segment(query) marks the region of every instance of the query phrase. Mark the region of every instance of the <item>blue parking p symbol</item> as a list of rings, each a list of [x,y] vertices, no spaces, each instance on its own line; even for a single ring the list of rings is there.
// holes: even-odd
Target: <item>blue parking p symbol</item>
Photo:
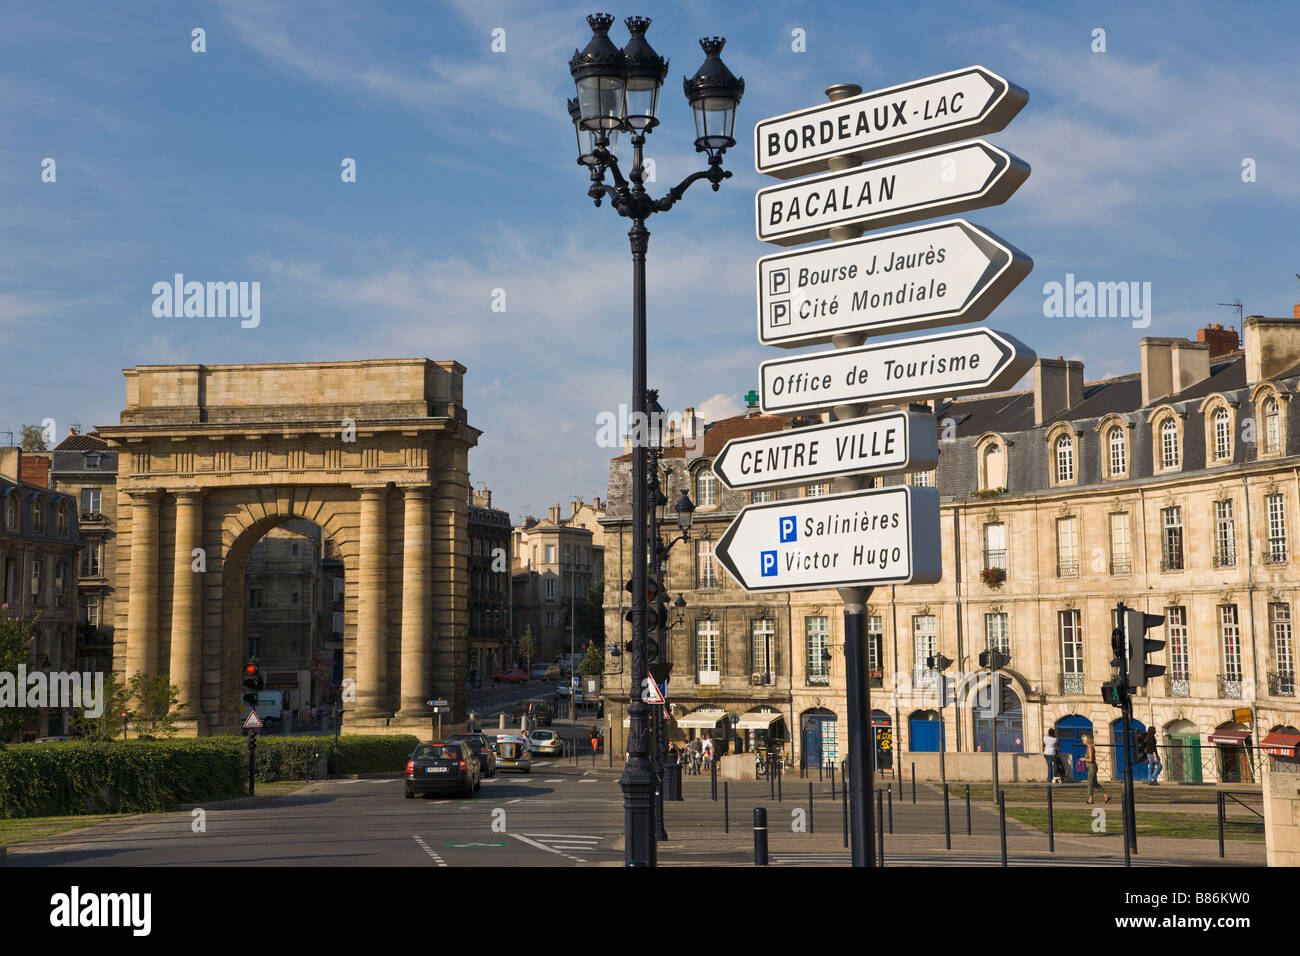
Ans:
[[[779,541],[782,543],[797,541],[797,524],[795,516],[783,516],[779,518]]]
[[[760,552],[761,574],[763,577],[776,575],[778,571],[777,554],[775,550]]]

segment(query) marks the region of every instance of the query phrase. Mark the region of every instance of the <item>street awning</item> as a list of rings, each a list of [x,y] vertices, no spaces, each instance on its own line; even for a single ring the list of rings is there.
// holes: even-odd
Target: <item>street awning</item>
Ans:
[[[1250,736],[1250,732],[1246,731],[1230,730],[1218,730],[1208,734],[1208,742],[1215,744],[1229,746],[1244,746],[1246,741]]]
[[[676,719],[676,723],[679,728],[700,729],[711,729],[722,719],[727,715],[725,709],[719,708],[703,707]]]
[[[776,721],[782,719],[782,713],[775,711],[768,712],[753,712],[742,715],[736,725],[737,730],[766,730]]]
[[[1300,745],[1300,735],[1289,734],[1280,732],[1274,732],[1267,735],[1261,742],[1262,750],[1271,755],[1293,757],[1297,757],[1297,749]]]

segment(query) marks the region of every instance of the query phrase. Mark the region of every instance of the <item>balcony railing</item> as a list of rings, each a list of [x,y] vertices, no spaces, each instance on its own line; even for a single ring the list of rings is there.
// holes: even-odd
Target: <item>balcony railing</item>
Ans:
[[[1186,697],[1190,696],[1190,680],[1185,677],[1175,677],[1166,676],[1165,681],[1165,691],[1167,697]]]
[[[1295,674],[1291,672],[1268,672],[1268,688],[1270,696],[1284,696],[1295,697]]]
[[[1228,567],[1236,567],[1236,558],[1235,551],[1228,551],[1226,552],[1216,552],[1213,559],[1213,564],[1215,568]]]
[[[869,686],[872,688],[883,688],[883,670],[878,669],[869,671]]]
[[[1223,675],[1219,674],[1217,678],[1217,685],[1218,697],[1222,699],[1242,699],[1242,681],[1240,676]]]
[[[999,568],[1005,570],[1007,565],[1006,557],[1007,553],[1005,549],[990,550],[986,549],[984,552],[984,568]]]
[[[1160,564],[1161,571],[1179,571],[1184,570],[1184,558],[1181,552],[1175,553],[1166,553],[1162,558]]]
[[[1286,548],[1284,543],[1276,542],[1269,542],[1269,546],[1262,556],[1264,565],[1277,565],[1286,564],[1288,560]]]
[[[1132,565],[1131,558],[1127,556],[1121,556],[1113,559],[1110,563],[1110,575],[1128,575],[1132,573]]]
[[[815,686],[824,686],[829,685],[830,679],[829,672],[810,671],[807,676],[807,684]]]
[[[1079,566],[1076,560],[1073,562],[1058,562],[1057,567],[1057,577],[1077,577],[1079,574]]]
[[[1085,693],[1085,675],[1081,673],[1063,673],[1059,675],[1059,690],[1062,695],[1076,695]]]

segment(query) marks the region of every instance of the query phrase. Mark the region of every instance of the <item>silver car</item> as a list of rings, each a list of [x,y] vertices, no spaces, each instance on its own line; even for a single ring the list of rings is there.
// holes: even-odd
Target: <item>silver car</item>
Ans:
[[[540,755],[560,756],[562,752],[562,738],[552,730],[539,729],[531,732],[529,736],[529,742],[533,750]]]

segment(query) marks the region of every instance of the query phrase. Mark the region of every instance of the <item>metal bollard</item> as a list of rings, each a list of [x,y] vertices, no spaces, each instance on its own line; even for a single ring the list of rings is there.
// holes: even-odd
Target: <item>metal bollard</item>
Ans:
[[[711,784],[711,793],[712,799],[715,803],[718,799],[717,788],[717,754],[715,753],[714,757],[710,762]]]
[[[814,825],[813,802],[814,797],[813,788],[811,781],[808,785],[809,789],[808,828],[809,835],[814,832]]]
[[[881,793],[878,789],[876,792],[877,800],[877,836],[878,842],[877,865],[881,867],[885,866],[884,845],[884,816],[882,812],[882,797]]]
[[[972,835],[971,803],[970,800],[970,787],[968,783],[965,787],[965,796],[966,816],[967,830],[968,836]]]
[[[1225,803],[1225,799],[1222,792],[1217,792],[1217,830],[1220,858],[1224,858],[1225,854],[1224,831]]]
[[[1001,850],[1001,864],[1002,868],[1007,868],[1007,850],[1006,833],[1005,810],[1005,791],[999,790],[998,795],[1000,826]]]
[[[1049,782],[1047,789],[1048,826],[1049,846],[1049,852],[1054,852],[1054,816],[1052,786]]]
[[[831,787],[831,792],[832,802],[835,802],[836,795],[835,768],[833,764],[829,767],[829,772]]]
[[[894,834],[892,803],[892,783],[887,786],[888,812],[888,824],[890,836]]]
[[[754,861],[756,866],[763,866],[768,865],[768,841],[766,808],[756,807],[753,811],[754,851]]]
[[[849,834],[848,811],[848,803],[847,794],[845,794],[845,798],[841,800],[842,814],[843,842],[844,848],[849,848]]]
[[[951,844],[950,814],[949,803],[949,785],[945,782],[943,786],[944,792],[944,810],[945,832],[945,839],[946,849],[951,850]]]
[[[823,762],[819,761],[818,767],[819,775],[819,782],[823,780]]]
[[[766,775],[769,782],[769,799],[773,799],[775,796],[775,785],[776,785],[774,769],[770,756],[767,766]]]
[[[728,784],[725,780],[723,785],[724,801],[724,833],[729,833],[729,793]]]
[[[916,784],[915,765],[914,761],[911,765],[911,779],[912,801],[913,805],[916,805]]]
[[[1128,813],[1128,803],[1126,799],[1121,798],[1123,821],[1123,839],[1125,855],[1125,867],[1131,867],[1131,856],[1130,829],[1131,823]]]
[[[782,788],[782,774],[778,766],[776,774],[777,796],[778,802],[783,801]]]

